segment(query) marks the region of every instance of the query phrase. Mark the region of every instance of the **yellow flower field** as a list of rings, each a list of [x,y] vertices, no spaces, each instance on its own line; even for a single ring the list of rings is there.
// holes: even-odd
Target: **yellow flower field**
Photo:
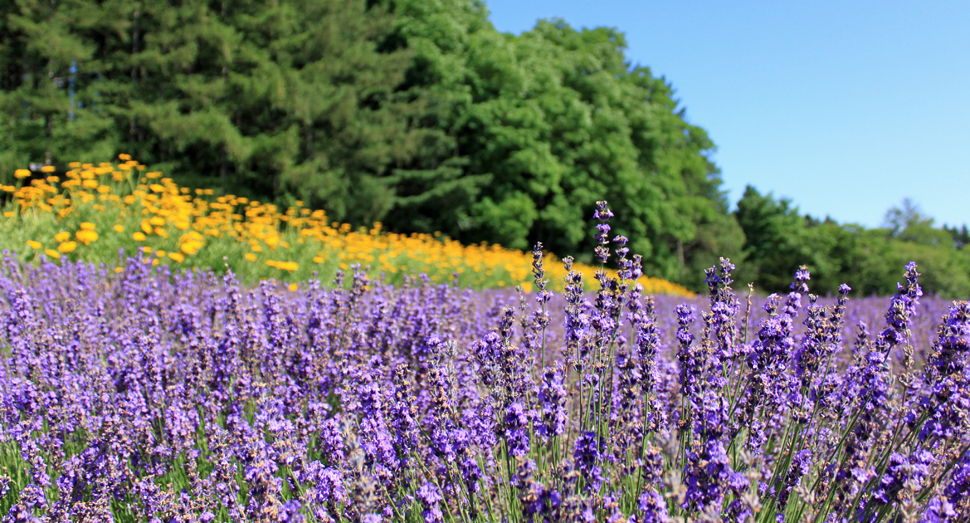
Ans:
[[[520,286],[531,291],[531,253],[507,249],[497,245],[463,245],[439,234],[399,234],[382,231],[382,223],[375,223],[369,230],[329,221],[325,212],[304,207],[302,203],[284,210],[274,205],[231,195],[215,196],[212,189],[191,189],[178,186],[159,172],[152,172],[126,155],[119,155],[121,163],[71,164],[64,180],[53,174],[25,183],[32,173],[22,168],[14,173],[18,184],[0,187],[9,194],[0,219],[0,248],[18,253],[21,259],[49,258],[121,265],[120,250],[133,257],[140,250],[146,263],[167,263],[179,268],[211,267],[219,271],[227,265],[245,281],[272,278],[292,283],[291,290],[315,274],[322,279],[332,279],[337,270],[349,271],[355,263],[365,267],[373,277],[399,283],[405,274],[425,273],[435,282],[451,281],[456,273],[460,284],[477,288]],[[639,280],[648,293],[694,295],[683,287],[660,279],[643,277]],[[561,288],[565,271],[560,260],[547,253],[544,264],[551,288]],[[574,264],[591,282],[595,267]],[[44,172],[53,173],[53,167],[44,167]]]

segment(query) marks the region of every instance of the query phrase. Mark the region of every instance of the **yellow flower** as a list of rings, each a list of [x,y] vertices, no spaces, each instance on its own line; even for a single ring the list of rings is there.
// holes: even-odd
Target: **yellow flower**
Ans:
[[[78,231],[75,235],[78,241],[80,241],[86,245],[90,244],[92,242],[97,240],[99,236],[98,233],[92,230],[84,229],[85,230]]]
[[[313,262],[318,263],[324,263],[324,258],[317,256],[312,259]]]
[[[121,160],[126,161],[131,160],[131,156],[127,154],[123,153],[121,154],[119,154],[118,157]]]
[[[55,167],[50,165],[46,165],[42,167],[41,166],[41,171],[46,173],[55,172]]]
[[[146,246],[142,246],[144,247],[141,247],[142,252],[146,253],[150,253],[153,251],[152,247]]]
[[[17,169],[14,174],[16,178],[21,179],[31,176],[31,172],[29,170],[25,169]]]
[[[80,225],[80,229],[85,230],[93,231],[95,230],[95,226],[93,223],[89,222],[82,222]]]
[[[133,235],[133,239],[137,241],[144,241],[146,238],[145,234],[141,232],[135,232]]]
[[[82,180],[82,187],[90,189],[96,188],[100,185],[99,184],[96,180],[90,179],[86,180]]]
[[[145,234],[150,234],[154,231],[153,230],[151,226],[147,220],[143,220],[141,223],[141,227]]]
[[[295,283],[293,283],[288,286],[288,289],[293,292],[297,291],[299,288],[299,284]]]
[[[61,255],[58,251],[51,249],[46,249],[45,254],[49,257],[53,259],[58,259],[62,256]]]
[[[155,252],[156,256],[161,257],[167,256],[166,255],[166,251],[160,249]]]
[[[32,248],[38,250],[43,248],[42,244],[41,243],[36,241],[30,240],[31,241],[27,241],[27,245]]]
[[[117,267],[113,270],[117,273],[119,273],[123,272],[124,269],[121,267]]]
[[[69,253],[75,250],[77,246],[77,243],[73,241],[62,242],[58,247],[58,250],[62,253]]]
[[[117,224],[112,228],[116,231],[120,233],[123,232],[124,232],[124,228],[122,225],[118,224]]]
[[[165,219],[161,217],[156,216],[151,218],[148,222],[150,225],[157,226],[164,226],[166,223]]]
[[[180,263],[184,261],[185,258],[184,255],[178,252],[173,252],[168,254],[168,257]]]
[[[246,253],[244,256],[245,259],[251,262],[255,262],[257,258],[255,254],[251,253]]]
[[[8,218],[11,218],[15,216],[15,212],[13,211],[7,211],[9,212],[4,212],[4,216]]]
[[[68,232],[64,231],[61,232],[60,232],[54,236],[55,241],[60,242],[58,243],[67,241],[70,237],[72,235]]]

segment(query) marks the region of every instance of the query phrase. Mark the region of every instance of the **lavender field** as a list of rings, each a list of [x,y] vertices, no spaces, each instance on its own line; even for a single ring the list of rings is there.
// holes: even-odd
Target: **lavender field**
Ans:
[[[470,291],[417,278],[391,287],[353,270],[334,285],[311,281],[295,292],[271,281],[244,289],[231,273],[177,272],[131,259],[121,273],[78,262],[23,265],[8,256],[0,271],[0,512],[6,521],[560,522],[758,521],[763,522],[954,522],[970,520],[970,455],[968,449],[970,305],[921,295],[916,266],[900,267],[900,284],[894,297],[850,299],[848,286],[836,298],[812,296],[810,274],[800,269],[788,294],[761,297],[733,287],[729,260],[708,270],[709,295],[695,299],[646,295],[628,282],[639,276],[639,257],[629,257],[623,237],[609,238],[608,209],[599,208],[598,258],[616,260],[620,279],[570,271],[563,294],[545,292],[541,253],[536,252],[534,293]]]

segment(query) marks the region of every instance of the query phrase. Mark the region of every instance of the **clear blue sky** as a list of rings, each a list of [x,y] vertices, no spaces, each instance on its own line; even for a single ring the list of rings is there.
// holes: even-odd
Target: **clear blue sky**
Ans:
[[[494,26],[500,31],[518,33],[532,28],[537,19],[559,17],[575,27],[614,26],[627,35],[629,61],[650,67],[655,76],[663,76],[673,85],[690,122],[705,128],[719,148],[713,158],[720,167],[733,204],[748,184],[779,197],[790,197],[803,213],[871,226],[881,225],[886,210],[908,196],[939,223],[970,224],[970,1],[872,1],[752,2],[673,0],[658,1],[640,0],[486,0]]]

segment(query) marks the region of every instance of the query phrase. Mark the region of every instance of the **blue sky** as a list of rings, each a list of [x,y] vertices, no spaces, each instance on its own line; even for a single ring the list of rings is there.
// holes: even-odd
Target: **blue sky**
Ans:
[[[733,204],[748,184],[779,197],[790,197],[803,213],[871,226],[881,225],[886,210],[908,196],[939,223],[970,224],[970,1],[845,1],[781,2],[581,0],[486,0],[494,26],[501,31],[517,33],[533,28],[536,19],[559,17],[575,27],[612,26],[627,34],[629,61],[650,67],[655,76],[663,76],[673,85],[690,122],[705,128],[719,148],[713,158],[720,167]]]

